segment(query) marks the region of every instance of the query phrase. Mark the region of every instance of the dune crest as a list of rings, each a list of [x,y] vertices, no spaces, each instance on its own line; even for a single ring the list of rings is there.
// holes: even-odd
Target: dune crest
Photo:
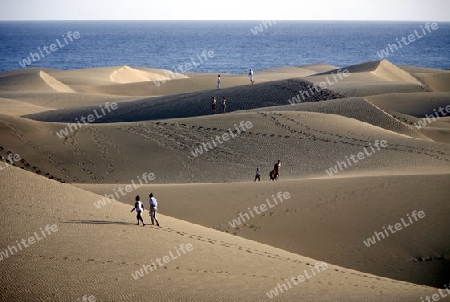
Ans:
[[[142,70],[136,69],[125,65],[115,70],[110,74],[110,78],[112,82],[123,84],[149,81],[162,80],[160,79],[166,80],[170,80],[170,78],[161,74]],[[186,76],[175,74],[175,78],[187,78]]]
[[[386,60],[381,60],[383,61],[380,61],[378,66],[375,70],[371,71],[371,73],[379,77],[389,81],[396,81],[409,82],[417,84],[421,84],[420,83],[417,79],[407,72],[403,70]]]
[[[450,228],[448,194],[450,177],[450,119],[449,92],[432,92],[449,88],[450,72],[405,66],[397,67],[387,61],[373,61],[342,68],[321,64],[304,67],[285,67],[256,71],[254,86],[246,74],[222,74],[223,84],[220,90],[216,87],[217,73],[172,73],[168,70],[145,67],[114,66],[76,70],[58,70],[32,67],[0,74],[0,197],[2,225],[0,255],[2,269],[0,301],[66,301],[92,294],[99,301],[226,301],[287,301],[348,302],[415,301],[435,295],[449,282]],[[159,203],[160,227],[136,225],[135,213],[130,211],[138,194],[145,205],[144,222],[149,223],[147,195],[153,191]],[[278,158],[282,163],[280,179],[269,182],[269,172]],[[59,230],[49,238],[37,238],[45,228],[54,225]],[[319,260],[328,263],[326,271],[311,271]],[[227,99],[226,115],[219,104],[223,97]],[[220,100],[216,110],[210,105],[213,96]],[[260,170],[261,182],[254,182],[256,167]],[[427,214],[418,221],[412,221],[419,211]],[[193,246],[187,254],[180,247]]]
[[[74,93],[75,91],[68,86],[59,81],[45,72],[41,70],[38,75],[42,78],[41,79],[45,81],[47,85],[54,89],[57,92]]]
[[[398,67],[385,59],[380,61],[373,61],[355,65],[348,66],[340,69],[344,70],[348,70],[349,73],[369,73],[374,75],[384,80],[390,81],[394,81],[405,82],[416,84],[421,84],[416,78],[406,71]]]

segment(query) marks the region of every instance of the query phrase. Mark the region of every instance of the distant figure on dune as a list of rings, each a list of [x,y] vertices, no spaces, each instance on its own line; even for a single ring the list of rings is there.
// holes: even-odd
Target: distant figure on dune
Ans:
[[[254,74],[252,69],[250,69],[248,75],[252,84],[254,84]]]
[[[132,213],[135,209],[137,213],[137,221],[138,221],[137,225],[139,225],[139,221],[141,221],[143,226],[145,226],[145,224],[142,217],[141,213],[143,212],[144,208],[143,204],[140,200],[140,198],[138,194],[135,198],[135,205],[133,209],[131,211]]]
[[[212,97],[211,110],[212,108],[212,114],[215,114],[216,112],[216,103],[217,105],[216,98],[214,97]]]
[[[260,172],[259,167],[257,167],[256,171],[255,180],[254,178],[255,183],[257,179],[259,182],[261,180],[260,177]]]
[[[274,170],[271,170],[269,174],[270,180],[274,181],[275,179],[275,174]]]
[[[227,104],[226,99],[227,98],[223,97],[222,102],[222,112],[225,113],[226,113]]]
[[[279,159],[278,161],[274,166],[274,173],[275,179],[278,179],[280,171],[281,163],[281,162]]]
[[[158,227],[160,226],[156,216],[157,208],[158,204],[156,198],[154,198],[153,193],[151,193],[149,194],[149,198],[150,212],[149,213],[151,220],[153,226],[155,221]]]
[[[220,89],[221,87],[221,82],[220,73],[218,76],[217,85],[217,89]]]

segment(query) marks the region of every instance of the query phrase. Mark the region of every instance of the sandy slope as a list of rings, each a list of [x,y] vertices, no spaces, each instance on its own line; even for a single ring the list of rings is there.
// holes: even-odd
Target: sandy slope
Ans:
[[[374,103],[365,98],[357,97],[326,101],[302,103],[258,109],[256,111],[274,110],[291,111],[298,111],[317,112],[329,114],[334,114],[358,120],[362,122],[368,123],[374,126],[383,128],[390,131],[425,140],[430,140],[427,136],[423,135],[419,130],[411,126],[414,124],[400,121],[395,116],[396,112],[389,110],[389,104],[386,111],[380,108],[386,108],[383,106],[378,106],[378,103]]]
[[[61,91],[62,90],[67,89],[65,84],[59,83],[45,72],[47,70],[42,70],[38,68],[32,68],[19,71],[14,71],[2,73],[0,76],[0,92],[14,92],[29,91],[34,93],[39,92],[58,92],[58,84]],[[52,86],[52,82],[56,88],[56,89]]]
[[[64,109],[74,107],[91,106],[95,106],[97,107],[108,102],[117,102],[115,103],[134,101],[140,98],[135,97],[106,95],[86,93],[70,93],[44,92],[40,93],[26,92],[6,92],[0,93],[0,97],[7,99],[14,100],[24,103],[28,103],[32,105],[41,106],[48,109],[45,111],[56,109]]]
[[[375,95],[390,93],[405,93],[422,92],[427,90],[424,83],[421,83],[415,76],[385,60],[364,63],[310,76],[305,78],[317,85],[324,81],[327,88],[340,93],[348,97],[357,97]],[[349,72],[344,76],[344,71]]]
[[[1,173],[0,177],[3,230],[0,235],[3,248],[25,238],[47,225],[56,225],[57,231],[3,260],[1,266],[0,282],[3,286],[0,297],[4,301],[76,300],[84,295],[92,295],[101,301],[258,301],[270,300],[265,293],[285,280],[309,270],[310,279],[283,292],[283,301],[409,301],[436,292],[433,288],[410,284],[355,271],[332,265],[313,277],[310,270],[315,260],[265,245],[161,215],[163,228],[145,227],[133,225],[133,214],[129,212],[130,206],[115,203],[99,211],[91,204],[98,196],[64,184],[60,184],[18,169],[11,167]],[[136,280],[131,275],[158,257],[167,256],[183,243],[192,245],[192,250],[173,259],[165,265]],[[25,224],[20,220],[25,218]]]
[[[215,89],[217,75],[188,73],[158,86],[151,80],[167,71],[149,68],[121,66],[79,70],[24,69],[0,74],[0,156],[20,155],[21,159],[13,164],[35,174],[11,167],[0,170],[0,201],[2,205],[3,230],[0,236],[3,248],[56,220],[62,229],[54,236],[2,262],[0,301],[38,300],[36,294],[43,300],[76,299],[90,293],[103,300],[143,301],[153,294],[156,301],[260,301],[268,298],[264,293],[313,262],[304,255],[365,273],[335,267],[282,294],[285,301],[419,301],[422,295],[436,293],[435,289],[389,280],[383,277],[436,286],[450,283],[448,259],[448,185],[450,166],[450,117],[441,117],[418,129],[415,125],[439,106],[450,105],[448,71],[393,65],[385,60],[341,68],[351,72],[348,77],[336,81],[337,67],[324,64],[255,71],[256,84],[251,85],[246,74],[234,75],[222,74],[222,90]],[[163,229],[136,227],[129,206],[115,202],[99,210],[92,204],[101,197],[59,182],[80,183],[83,188],[106,194],[121,184],[137,183],[143,173],[155,173],[155,180],[121,199],[129,204],[136,192],[143,196],[154,190],[160,200],[162,213],[176,217],[162,216]],[[157,255],[162,256],[179,244],[191,242],[195,247],[192,253],[138,281],[133,280],[130,274]],[[235,229],[228,222],[251,206],[257,205],[278,191],[290,191],[291,201]],[[396,223],[407,214],[422,208],[428,218],[369,248],[362,242],[388,224]],[[385,140],[388,146],[345,168],[339,169],[337,164],[373,145],[377,141]],[[117,110],[95,119],[95,124],[67,125],[98,110],[107,102],[117,102]],[[304,102],[290,106],[290,100],[323,81],[334,81],[328,90],[317,91]],[[229,114],[210,115],[211,96],[227,96]],[[267,175],[277,158],[283,162],[280,182],[267,183]],[[261,168],[264,183],[252,183],[256,166]],[[229,141],[213,143],[213,139],[226,133],[234,136]],[[238,132],[234,127],[250,121],[252,128]],[[27,223],[21,225],[20,215],[27,218]],[[431,261],[413,262],[421,257]],[[328,176],[333,166],[337,174]]]
[[[447,197],[450,174],[423,176],[359,176],[347,178],[325,177],[319,179],[297,180],[283,180],[276,183],[267,183],[268,176],[264,175],[262,183],[151,185],[140,187],[131,193],[124,196],[119,195],[121,201],[131,204],[135,194],[146,197],[151,190],[159,200],[161,212],[177,218],[275,246],[302,255],[313,257],[319,255],[322,260],[357,270],[410,282],[439,286],[443,286],[442,281],[449,278],[450,264],[448,260],[437,260],[421,262],[413,262],[419,257],[427,258],[450,257],[449,250],[450,234],[446,231],[450,226],[450,222],[446,218],[450,210]],[[364,240],[387,227],[405,219],[415,210],[425,212],[425,217],[369,247],[364,244]],[[79,186],[102,195],[111,194],[122,185],[98,185],[80,184]],[[267,198],[273,207],[259,214],[253,210],[253,218],[248,209],[266,203]],[[290,198],[276,205],[272,196],[277,196],[278,192],[289,192]],[[239,213],[248,213],[240,223],[233,226],[233,219],[240,218]],[[109,202],[105,199],[106,207],[111,206]]]
[[[288,178],[301,178],[326,175],[324,171],[352,154],[356,154],[377,140],[386,140],[388,147],[339,173],[348,174],[375,171],[399,174],[445,173],[450,167],[450,145],[414,139],[357,120],[335,115],[307,112],[261,112],[207,116],[195,118],[135,123],[120,123],[108,125],[85,125],[60,139],[55,133],[63,130],[67,124],[45,123],[4,116],[0,129],[5,147],[15,153],[20,152],[25,159],[41,168],[46,161],[45,170],[51,174],[69,181],[81,182],[120,183],[128,182],[144,172],[153,172],[157,175],[156,182],[161,183],[244,181],[250,179],[257,165],[265,174],[269,172],[275,160],[280,159],[285,163],[284,176]],[[221,136],[233,129],[235,137],[215,147],[212,141],[217,135]],[[242,122],[252,122],[252,128],[238,135],[234,125],[238,126]],[[203,144],[213,150],[195,154],[195,149],[203,148]]]

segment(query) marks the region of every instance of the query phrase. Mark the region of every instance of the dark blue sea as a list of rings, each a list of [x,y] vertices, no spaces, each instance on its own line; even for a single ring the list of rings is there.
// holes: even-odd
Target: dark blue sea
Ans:
[[[398,65],[408,65],[444,69],[450,69],[450,23],[438,23],[431,27],[426,28],[426,22],[350,22],[298,21],[272,21],[264,24],[260,21],[57,21],[35,22],[26,21],[22,22],[0,22],[0,71],[19,69],[27,66],[63,69],[74,69],[121,65],[151,67],[175,70],[179,64],[184,65],[194,60],[198,65],[191,68],[190,72],[245,73],[250,68],[256,70],[286,66],[298,66],[322,62],[341,67],[384,58]],[[205,51],[214,51],[214,56],[204,60],[200,65],[198,57]]]

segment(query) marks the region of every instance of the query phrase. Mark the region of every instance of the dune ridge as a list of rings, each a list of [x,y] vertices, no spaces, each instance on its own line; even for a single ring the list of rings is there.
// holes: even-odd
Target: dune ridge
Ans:
[[[0,188],[8,201],[2,198],[3,219],[8,222],[0,236],[3,243],[13,243],[18,238],[28,237],[32,232],[47,224],[56,224],[57,233],[3,260],[2,267],[5,273],[0,276],[2,284],[8,283],[8,275],[13,274],[16,283],[21,284],[21,290],[17,291],[14,287],[6,287],[0,293],[0,298],[13,301],[45,299],[57,300],[80,297],[87,294],[102,300],[134,301],[148,299],[148,284],[151,280],[152,299],[160,301],[187,300],[223,300],[258,301],[268,299],[266,293],[287,278],[308,272],[319,261],[275,248],[162,215],[160,219],[165,225],[161,228],[133,226],[134,218],[129,206],[115,203],[99,212],[92,204],[99,196],[65,184],[59,184],[16,168],[11,168],[0,174]],[[347,269],[330,264],[328,268],[305,282],[283,291],[283,298],[292,301],[306,299],[317,301],[335,301],[340,298],[349,301],[378,301],[389,300],[404,301],[435,292],[432,288],[393,280]],[[165,255],[182,243],[192,244],[193,250],[135,281],[131,275],[157,257]],[[13,228],[18,206],[22,207],[21,215],[34,217],[22,228]],[[39,271],[39,282],[26,282],[37,275],[18,272]],[[15,182],[15,186],[5,186],[5,180]],[[14,263],[21,260],[22,265],[18,268]],[[76,268],[77,274],[69,273]],[[56,211],[48,212],[49,207]]]
[[[277,290],[279,301],[418,301],[439,293],[439,289],[450,283],[449,227],[450,116],[426,118],[440,108],[450,106],[448,71],[394,65],[387,61],[375,61],[339,68],[350,71],[347,77],[338,77],[339,67],[322,64],[255,71],[256,84],[251,84],[246,74],[222,74],[222,88],[216,88],[217,74],[189,73],[157,85],[151,81],[153,76],[168,75],[166,70],[143,67],[116,66],[79,70],[28,68],[0,74],[0,197],[2,225],[0,253],[2,271],[0,301],[63,301],[92,295],[101,301],[265,301]],[[135,214],[130,212],[137,194],[145,204],[144,220],[149,223],[147,196],[152,191],[158,200],[161,228],[136,226]],[[49,237],[15,253],[11,246],[54,223],[59,229]],[[378,233],[415,212],[424,211],[425,217],[395,233]],[[194,249],[150,271],[150,263],[190,243]],[[326,262],[328,268],[296,286],[293,282],[319,262]],[[288,192],[289,198],[259,213],[251,209]],[[278,159],[282,162],[280,180],[269,182],[269,173]],[[223,114],[220,103],[223,96],[228,100],[227,114]],[[214,115],[211,109],[211,99],[214,95],[219,102]],[[107,111],[105,105],[117,102],[117,110]],[[261,182],[254,182],[257,166],[261,174]],[[310,94],[303,101],[298,95],[306,91]],[[326,89],[317,89],[322,82],[328,83]]]
[[[74,92],[74,90],[59,81],[43,71],[40,71],[39,74],[40,77],[52,88],[57,92],[72,93]]]
[[[403,81],[410,82],[416,84],[420,84],[420,83],[415,77],[386,60],[382,60],[374,71],[370,71],[377,76],[390,81]]]
[[[116,83],[123,84],[149,81],[162,80],[172,80],[165,75],[137,69],[127,66],[123,66],[115,70],[111,73],[110,77],[111,81]],[[173,77],[178,78],[187,78],[187,76],[179,74],[173,73]]]

